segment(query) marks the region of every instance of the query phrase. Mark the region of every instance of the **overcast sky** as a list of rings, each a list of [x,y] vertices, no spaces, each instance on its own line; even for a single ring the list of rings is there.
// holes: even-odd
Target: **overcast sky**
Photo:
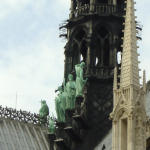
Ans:
[[[54,91],[61,83],[63,79],[63,67],[64,63],[63,48],[65,44],[59,37],[59,25],[62,21],[67,19],[69,14],[70,0],[0,0],[0,105],[21,109],[33,112],[38,112],[40,107],[40,99],[46,99],[49,106],[51,112],[54,112],[54,99],[55,95]],[[147,78],[150,79],[150,46],[149,42],[150,28],[150,19],[149,15],[150,5],[150,0],[137,0],[137,6],[136,4],[138,20],[143,26],[143,32],[142,34],[143,40],[140,44],[139,52],[141,56],[139,58],[141,62],[140,67],[142,70],[145,68],[147,72]],[[16,92],[17,94],[17,104],[16,101]]]

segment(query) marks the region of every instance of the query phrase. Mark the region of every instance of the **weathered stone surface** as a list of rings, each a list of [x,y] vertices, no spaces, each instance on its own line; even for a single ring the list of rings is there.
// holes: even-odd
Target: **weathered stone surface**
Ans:
[[[76,78],[75,71],[75,65],[80,64],[83,60],[85,63],[85,67],[83,70],[84,75],[84,79],[88,79],[84,89],[84,95],[78,94],[83,96],[83,103],[76,103],[74,114],[71,117],[66,111],[66,124],[71,126],[73,131],[77,133],[81,140],[80,142],[73,140],[68,136],[64,137],[69,145],[71,150],[93,150],[96,145],[101,141],[111,128],[111,122],[109,119],[109,115],[112,110],[113,96],[113,70],[117,63],[118,66],[117,57],[117,52],[122,50],[121,46],[122,42],[121,35],[122,37],[123,21],[124,21],[123,14],[124,1],[122,1],[117,5],[111,0],[111,4],[106,1],[102,3],[99,1],[82,1],[72,0],[71,7],[71,11],[70,18],[62,28],[65,27],[67,30],[67,43],[65,47],[65,69],[64,73],[66,81],[70,73],[74,75],[74,79]],[[103,7],[105,11],[100,11]]]

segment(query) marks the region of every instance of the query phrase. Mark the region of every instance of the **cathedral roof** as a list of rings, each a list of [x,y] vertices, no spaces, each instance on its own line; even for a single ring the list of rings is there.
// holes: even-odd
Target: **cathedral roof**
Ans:
[[[24,111],[17,111],[12,109],[0,107],[0,149],[3,150],[49,150],[48,135],[48,130],[46,126],[42,126],[39,124],[37,115],[35,114],[28,113]]]

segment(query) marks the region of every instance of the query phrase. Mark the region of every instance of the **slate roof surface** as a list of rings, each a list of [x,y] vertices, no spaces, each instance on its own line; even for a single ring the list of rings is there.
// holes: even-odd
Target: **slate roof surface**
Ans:
[[[48,130],[46,126],[41,126],[38,122],[36,117],[31,117],[27,119],[26,117],[22,115],[23,113],[19,114],[18,116],[14,117],[17,112],[12,114],[12,116],[10,116],[10,113],[13,111],[11,110],[9,114],[8,111],[7,111],[1,107],[0,108],[0,150],[49,150],[48,134]],[[35,119],[34,121],[29,119]],[[32,116],[31,113],[30,116]]]

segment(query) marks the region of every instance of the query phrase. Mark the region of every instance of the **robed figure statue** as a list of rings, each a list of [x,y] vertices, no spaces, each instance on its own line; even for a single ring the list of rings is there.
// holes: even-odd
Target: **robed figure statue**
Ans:
[[[76,97],[81,96],[83,96],[83,89],[85,84],[87,80],[84,80],[83,76],[84,72],[83,70],[85,66],[85,63],[83,62],[80,64],[75,65],[76,77]]]

